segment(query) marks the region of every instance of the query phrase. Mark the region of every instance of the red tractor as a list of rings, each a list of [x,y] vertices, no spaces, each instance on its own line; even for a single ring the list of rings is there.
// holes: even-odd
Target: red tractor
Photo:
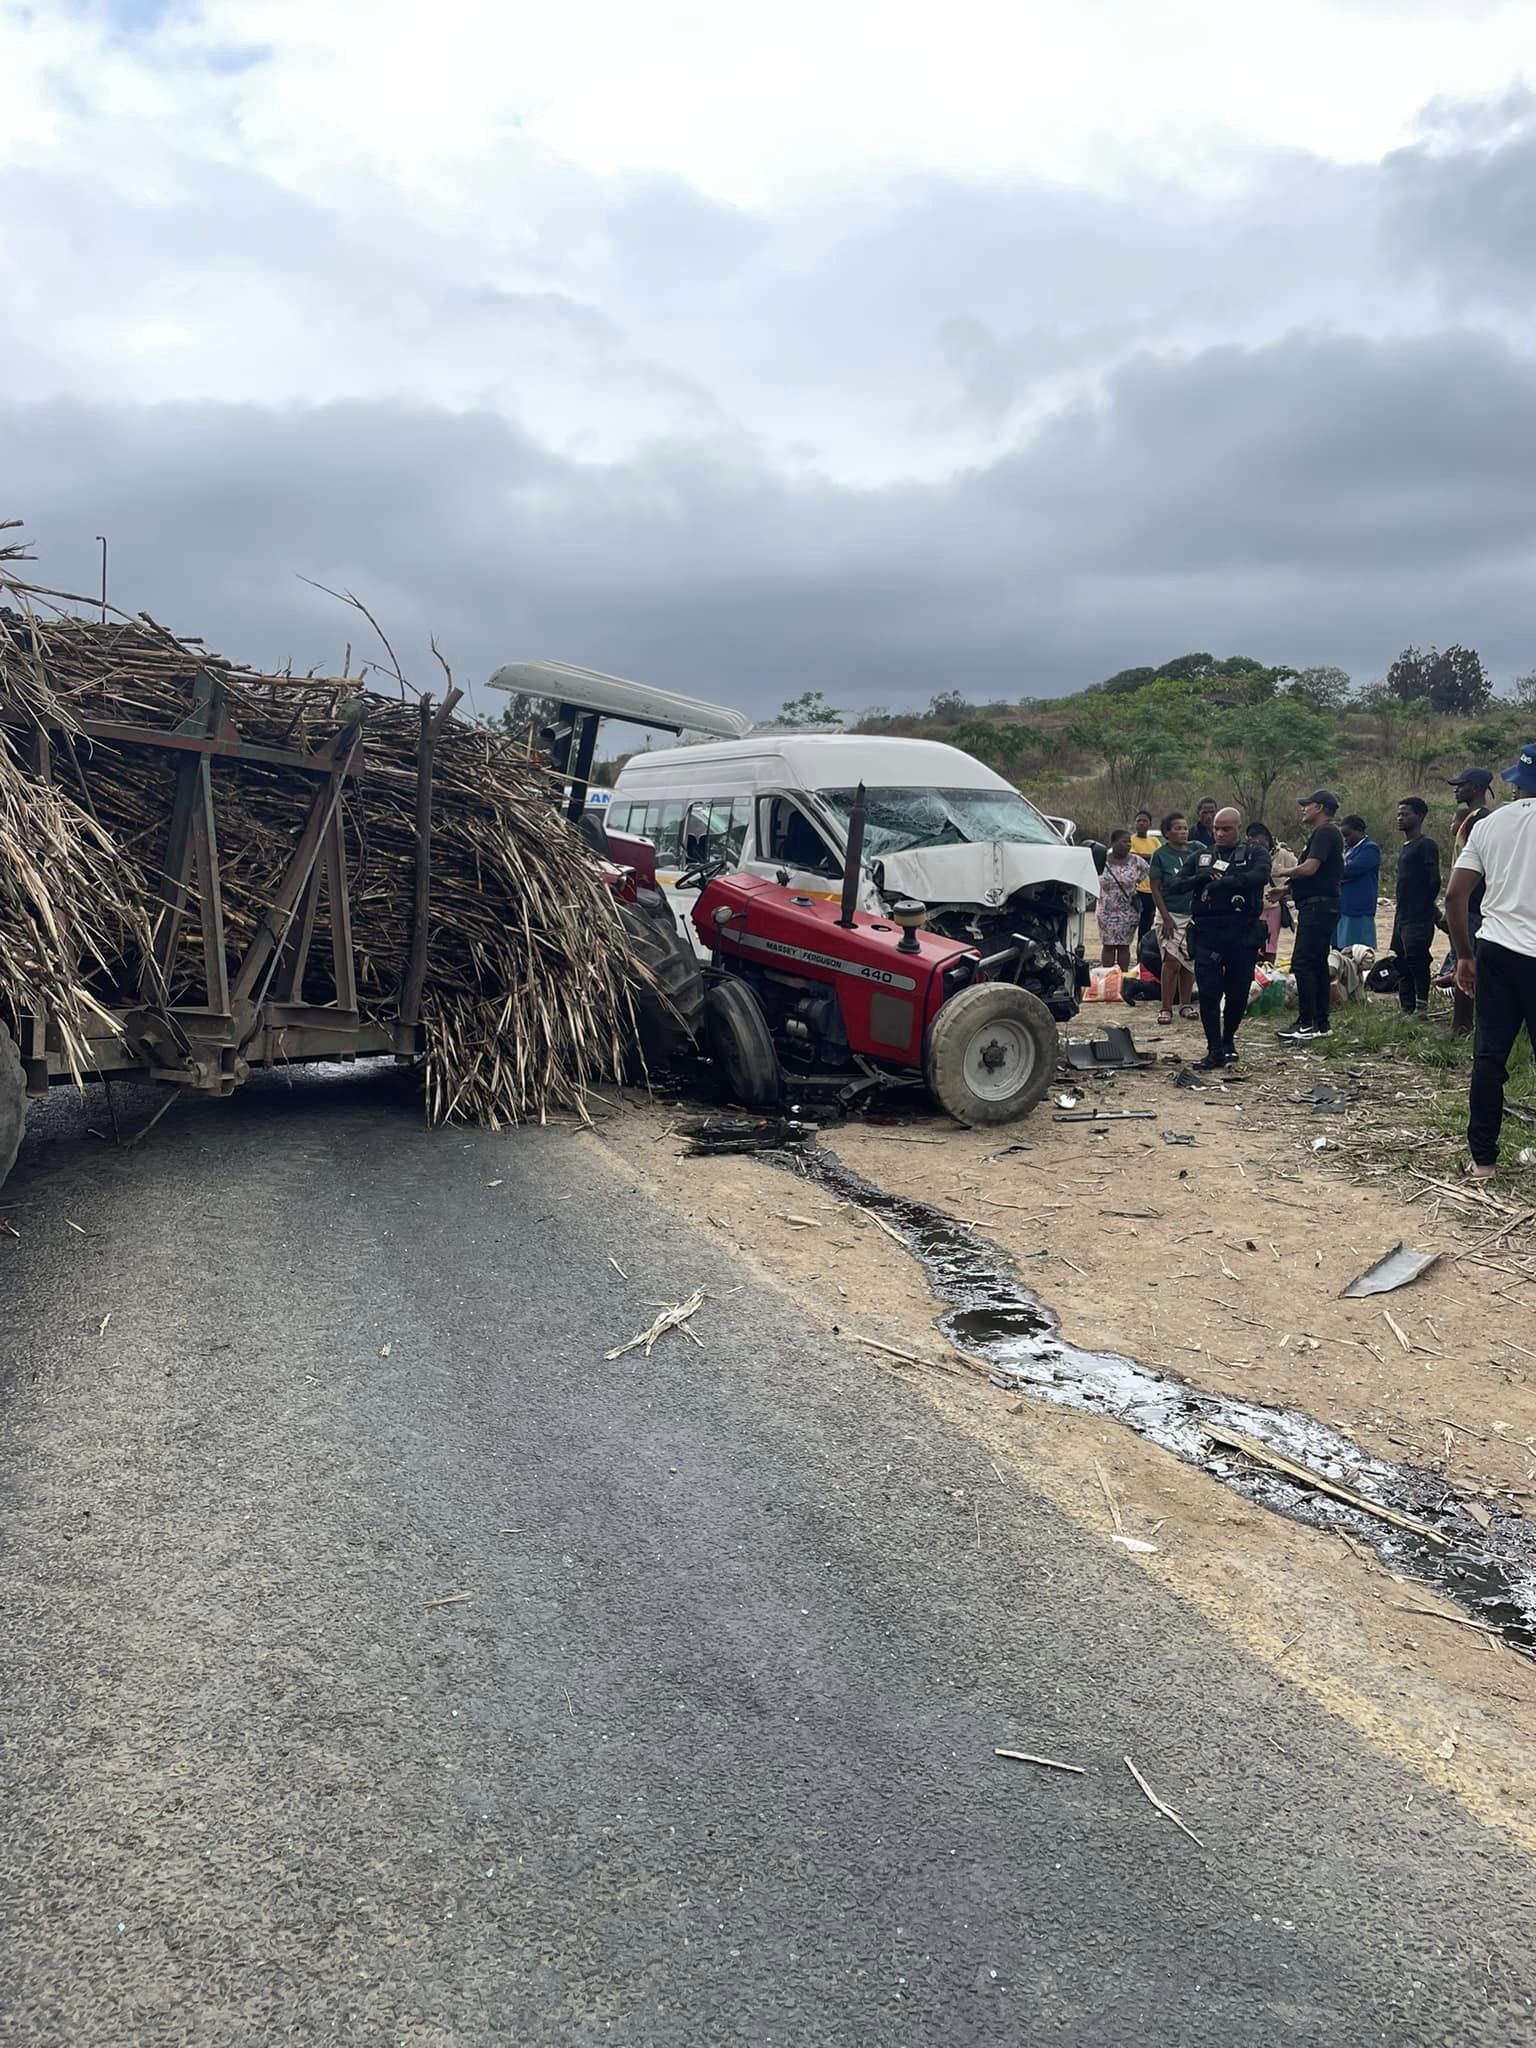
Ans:
[[[937,1105],[964,1124],[1008,1123],[1036,1106],[1050,1084],[1059,1055],[1056,1023],[1043,1001],[1009,980],[987,978],[1007,965],[1007,955],[987,960],[972,946],[922,930],[926,912],[916,903],[898,903],[888,920],[853,908],[861,855],[862,791],[851,822],[842,905],[745,873],[694,871],[701,892],[692,921],[713,958],[703,1000],[703,1039],[735,1102],[761,1108],[781,1100],[787,1075],[844,1079],[850,1093],[891,1081],[924,1082]]]

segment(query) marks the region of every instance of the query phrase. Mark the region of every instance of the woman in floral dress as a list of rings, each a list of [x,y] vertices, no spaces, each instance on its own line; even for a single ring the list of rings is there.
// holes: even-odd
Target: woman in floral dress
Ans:
[[[1132,946],[1137,936],[1139,913],[1137,885],[1149,873],[1148,861],[1131,851],[1131,834],[1127,828],[1118,828],[1112,835],[1100,884],[1097,915],[1102,950],[1101,959],[1103,966],[1129,969]]]

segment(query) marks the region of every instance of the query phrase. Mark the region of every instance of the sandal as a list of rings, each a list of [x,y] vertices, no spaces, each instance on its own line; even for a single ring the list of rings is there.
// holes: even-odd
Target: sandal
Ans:
[[[1464,1177],[1475,1183],[1491,1183],[1496,1177],[1496,1167],[1492,1165],[1481,1165],[1476,1162],[1469,1162],[1463,1169]]]
[[[1171,1010],[1164,1008],[1158,1012],[1156,1022],[1160,1025],[1170,1025],[1173,1020],[1173,1014]]]
[[[1193,1020],[1198,1018],[1200,1013],[1197,1004],[1185,1004],[1180,1006],[1179,1013],[1180,1017],[1187,1020]]]

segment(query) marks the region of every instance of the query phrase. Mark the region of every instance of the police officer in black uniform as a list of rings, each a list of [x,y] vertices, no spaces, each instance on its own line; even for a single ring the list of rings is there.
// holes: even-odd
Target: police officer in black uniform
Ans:
[[[1193,885],[1191,939],[1201,1018],[1207,1041],[1207,1056],[1194,1064],[1201,1071],[1217,1070],[1237,1060],[1235,1039],[1247,1005],[1258,952],[1264,936],[1264,892],[1272,872],[1270,851],[1261,843],[1243,838],[1241,813],[1229,807],[1218,812],[1211,825],[1213,845],[1192,847],[1179,878],[1179,886]]]

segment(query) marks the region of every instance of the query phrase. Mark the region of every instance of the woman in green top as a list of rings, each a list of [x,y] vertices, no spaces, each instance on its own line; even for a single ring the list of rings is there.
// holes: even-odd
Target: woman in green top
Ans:
[[[1160,1023],[1171,1023],[1174,1001],[1178,1002],[1180,1016],[1190,1019],[1198,1014],[1194,1001],[1194,974],[1187,947],[1187,928],[1193,901],[1193,884],[1181,889],[1175,884],[1188,852],[1189,828],[1186,816],[1173,812],[1162,820],[1163,843],[1149,862],[1149,887],[1158,911],[1162,958]]]

